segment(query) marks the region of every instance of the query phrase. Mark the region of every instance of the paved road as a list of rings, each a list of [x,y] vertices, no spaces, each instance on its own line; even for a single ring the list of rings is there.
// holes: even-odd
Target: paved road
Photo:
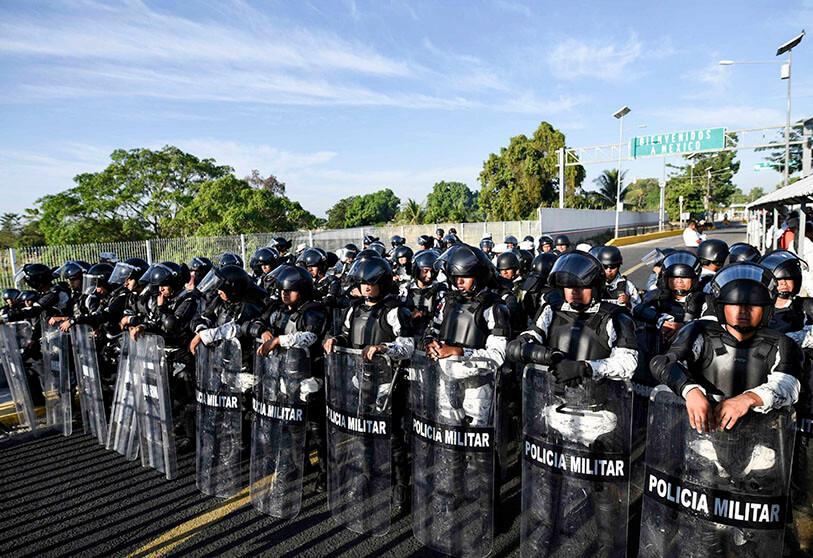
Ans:
[[[178,478],[169,482],[155,472],[99,447],[91,437],[78,433],[69,438],[47,433],[38,439],[21,435],[0,443],[0,556],[55,555],[110,556],[188,555],[199,556],[212,554],[288,556],[435,556],[413,539],[408,517],[397,518],[386,537],[358,536],[332,522],[324,495],[313,493],[314,472],[307,474],[301,515],[292,521],[276,521],[255,511],[249,504],[247,490],[226,501],[201,496],[195,487],[193,455],[180,456]],[[495,540],[495,557],[519,555],[519,508],[518,477],[514,477],[504,488],[504,501],[497,514],[502,521]],[[627,269],[633,268],[644,254],[656,247],[680,247],[680,236],[622,248]],[[713,233],[730,243],[744,239],[744,228]],[[649,269],[640,268],[631,273],[631,278],[638,286],[644,285]],[[244,462],[244,481],[249,476]]]
[[[642,257],[655,248],[684,248],[681,235],[667,238],[645,242],[620,248],[624,259],[624,265],[622,270],[639,289],[644,287],[651,270],[648,266],[639,266]],[[719,238],[730,244],[745,241],[745,227],[732,227],[724,229],[708,231],[707,238]],[[628,270],[634,270],[630,274]]]

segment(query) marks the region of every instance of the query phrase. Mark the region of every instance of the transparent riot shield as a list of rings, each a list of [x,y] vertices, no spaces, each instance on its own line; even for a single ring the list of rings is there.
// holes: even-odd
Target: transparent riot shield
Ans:
[[[44,324],[41,340],[42,360],[40,377],[46,408],[46,421],[49,426],[55,426],[65,436],[70,436],[72,432],[72,397],[70,381],[70,334],[61,332],[56,326],[48,326]]]
[[[685,401],[663,386],[654,390],[650,403],[640,547],[640,557],[759,557],[780,556],[788,510],[788,497],[792,454],[796,424],[794,410],[775,410],[765,414],[750,411],[729,431],[700,434],[690,428]]]
[[[586,380],[575,386],[559,385],[545,367],[528,365],[523,372],[523,438],[521,548],[522,556],[601,557],[622,557],[626,555],[628,519],[632,406],[632,391],[629,382],[610,380]]]
[[[354,532],[382,536],[388,532],[391,520],[392,463],[390,432],[392,425],[390,391],[394,377],[394,371],[388,359],[376,354],[372,361],[364,361],[360,350],[336,347],[327,357],[326,393],[327,403],[328,505],[333,519]]]
[[[807,555],[813,553],[813,416],[806,414],[798,417],[798,429],[795,448],[791,487],[791,497],[793,517],[794,535],[802,555]]]
[[[177,465],[174,433],[164,340],[161,336],[150,334],[141,334],[135,343],[130,345],[130,351],[135,350],[135,364],[132,376],[139,435],[142,466],[153,468],[164,474],[168,480],[177,477]]]
[[[421,543],[435,550],[454,556],[480,557],[488,555],[492,550],[495,503],[495,385],[498,369],[492,360],[451,357],[434,362],[427,359],[425,353],[415,353],[413,362],[415,378],[412,391],[413,509],[412,513],[413,533]]]
[[[101,385],[101,379],[96,350],[95,339],[92,329],[86,325],[74,325],[71,329],[71,334],[77,381],[80,397],[80,402],[85,431],[98,439],[99,444],[104,445],[107,439],[107,423]]]
[[[121,337],[119,356],[118,370],[111,411],[106,448],[122,455],[129,461],[135,460],[138,456],[139,444],[139,434],[137,417],[134,374],[138,364],[136,345],[126,334]]]
[[[227,339],[208,347],[202,344],[198,345],[196,356],[197,441],[196,448],[196,480],[198,489],[204,494],[224,498],[237,494],[241,484],[242,400],[242,392],[239,388],[239,376],[241,372],[242,358],[240,342],[235,339]]]
[[[22,350],[32,338],[32,328],[28,322],[13,322],[6,324],[0,324],[0,359],[2,359],[3,368],[18,418],[19,424],[33,431],[37,429],[37,421],[36,414],[33,404],[22,356]]]
[[[265,357],[257,356],[255,360],[255,371],[256,383],[253,401],[252,444],[250,471],[250,495],[253,506],[259,511],[277,518],[294,518],[301,508],[307,422],[307,405],[300,396],[300,383],[311,376],[310,360],[306,351],[294,348],[288,349],[280,348]]]

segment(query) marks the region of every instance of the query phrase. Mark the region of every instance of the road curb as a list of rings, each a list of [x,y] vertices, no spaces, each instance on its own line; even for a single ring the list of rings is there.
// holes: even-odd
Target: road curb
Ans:
[[[15,427],[19,425],[18,417],[15,406],[13,402],[9,402],[0,404],[0,424],[1,424],[7,427]],[[45,416],[45,407],[36,407],[35,412],[38,418]]]
[[[677,236],[681,235],[682,231],[678,229],[675,230],[649,233],[638,235],[614,238],[607,242],[607,246],[625,246],[647,241]]]

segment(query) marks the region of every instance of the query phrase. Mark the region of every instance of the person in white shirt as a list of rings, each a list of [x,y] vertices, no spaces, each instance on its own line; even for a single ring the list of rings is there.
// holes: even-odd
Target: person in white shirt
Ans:
[[[688,247],[697,247],[705,237],[697,229],[697,222],[693,219],[689,220],[686,228],[683,232],[683,237],[684,245]]]

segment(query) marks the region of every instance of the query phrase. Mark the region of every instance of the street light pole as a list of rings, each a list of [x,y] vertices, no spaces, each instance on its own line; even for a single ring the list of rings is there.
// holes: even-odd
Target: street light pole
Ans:
[[[627,115],[631,110],[628,106],[623,106],[612,115],[619,120],[619,135],[618,156],[616,201],[615,216],[615,228],[614,237],[619,238],[619,227],[622,185],[622,174],[623,140],[623,117]]]
[[[792,54],[792,49],[788,49],[787,76],[787,108],[785,134],[785,154],[784,177],[784,186],[787,187],[789,183],[790,145],[791,109],[791,76]]]

